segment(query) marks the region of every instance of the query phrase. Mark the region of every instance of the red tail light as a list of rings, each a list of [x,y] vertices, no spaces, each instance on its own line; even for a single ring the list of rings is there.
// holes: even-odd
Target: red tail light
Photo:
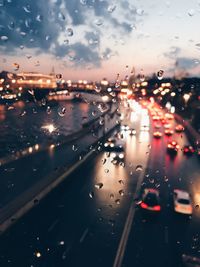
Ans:
[[[141,204],[141,208],[146,209],[148,208],[148,205],[143,202]]]
[[[156,205],[158,206],[154,206],[154,210],[156,211],[160,211],[161,209],[160,205]]]

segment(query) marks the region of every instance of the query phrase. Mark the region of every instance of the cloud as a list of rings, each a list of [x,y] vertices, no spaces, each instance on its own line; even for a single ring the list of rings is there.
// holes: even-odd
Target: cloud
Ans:
[[[178,58],[177,58],[176,62],[176,66],[179,68],[185,69],[186,70],[195,68],[197,65],[197,60],[195,58],[191,58],[182,57]]]
[[[102,58],[102,53],[112,54],[112,48],[105,44],[105,37],[108,33],[105,28],[116,37],[122,34],[128,34],[132,31],[137,15],[135,9],[129,5],[129,1],[123,1],[120,5],[120,10],[117,11],[117,6],[112,8],[109,0],[58,0],[42,0],[38,1],[24,0],[17,0],[13,1],[4,1],[4,5],[1,9],[0,16],[0,36],[7,36],[8,40],[0,39],[0,53],[9,54],[17,53],[20,46],[31,48],[38,53],[45,53],[61,57],[65,57],[70,50],[75,54],[74,65],[77,61],[81,64],[93,62],[95,66],[100,66]],[[59,41],[61,35],[66,37],[69,41],[69,45],[63,44]],[[67,36],[67,28],[72,28],[74,32],[74,36]],[[101,25],[95,25],[95,20],[102,20],[104,27],[101,28]],[[83,33],[83,27],[79,33],[81,25],[85,27]],[[105,54],[104,57],[108,58]]]
[[[175,46],[171,46],[169,50],[169,51],[164,53],[164,56],[170,59],[176,59],[179,54],[180,54],[181,50],[180,48]]]

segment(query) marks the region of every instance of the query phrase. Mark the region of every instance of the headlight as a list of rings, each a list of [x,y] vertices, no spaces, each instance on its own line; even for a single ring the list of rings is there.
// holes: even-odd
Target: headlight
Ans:
[[[122,153],[120,153],[119,156],[120,159],[123,159],[124,158],[124,154]]]
[[[116,157],[116,153],[111,153],[111,157],[114,158]]]

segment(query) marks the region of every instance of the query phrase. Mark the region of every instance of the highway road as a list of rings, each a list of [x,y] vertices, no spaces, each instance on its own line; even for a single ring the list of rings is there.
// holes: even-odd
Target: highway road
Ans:
[[[122,131],[118,135],[125,148],[125,159],[124,163],[116,165],[112,163],[108,153],[102,151],[86,163],[32,210],[22,218],[0,238],[0,266],[30,267],[79,266],[155,266],[173,267],[181,266],[181,254],[187,254],[199,257],[200,249],[200,230],[199,226],[200,218],[200,167],[199,160],[196,155],[190,157],[184,156],[181,149],[176,156],[172,158],[166,152],[166,145],[168,140],[176,139],[181,147],[188,142],[184,133],[174,133],[172,137],[163,136],[160,140],[153,138],[154,124],[146,109],[135,103],[131,103],[129,108],[126,104],[121,106],[122,118],[122,124],[127,124],[136,130],[136,135],[130,136],[128,132]],[[161,198],[161,211],[158,216],[144,215],[137,204],[140,195],[144,187],[154,187],[159,189]],[[172,192],[175,187],[187,190],[191,193],[194,208],[193,215],[189,218],[178,216],[173,212],[172,197]],[[174,128],[175,122],[171,121],[171,127]],[[163,125],[159,131],[164,132]]]

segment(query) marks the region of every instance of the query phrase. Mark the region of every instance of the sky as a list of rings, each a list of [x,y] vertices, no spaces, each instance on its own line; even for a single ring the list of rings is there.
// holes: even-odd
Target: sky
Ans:
[[[90,80],[99,80],[105,77],[110,80],[115,80],[119,73],[121,79],[130,75],[133,70],[136,74],[143,73],[147,75],[163,70],[166,77],[171,76],[175,73],[188,73],[192,76],[200,76],[200,36],[199,32],[200,18],[200,0],[177,0],[169,1],[147,0],[42,0],[0,0],[0,71],[5,70],[17,73],[28,71],[41,72],[46,74],[51,72],[54,66],[56,74],[62,74],[63,78],[74,80],[83,79]]]

